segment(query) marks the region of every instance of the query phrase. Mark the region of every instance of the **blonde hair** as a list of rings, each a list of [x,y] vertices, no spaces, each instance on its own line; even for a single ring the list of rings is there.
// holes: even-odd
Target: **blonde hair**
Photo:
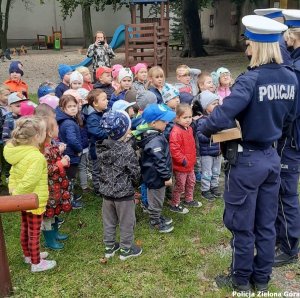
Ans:
[[[89,70],[87,67],[81,66],[75,69],[77,70],[77,71],[83,75],[91,72]]]
[[[3,84],[1,85],[0,86],[0,94],[1,96],[4,92],[5,91],[10,91],[9,87]]]
[[[192,108],[189,104],[183,103],[182,104],[178,104],[176,107],[175,111],[176,113],[176,117],[180,117],[188,110],[190,110],[192,113]]]
[[[41,136],[46,130],[46,124],[42,117],[34,116],[30,116],[28,117],[22,117],[16,121],[16,124],[15,128],[12,132],[12,137],[10,141],[14,146],[25,145],[29,145],[31,144],[34,137],[38,135]]]
[[[165,78],[164,72],[162,68],[159,66],[155,66],[151,67],[148,73],[149,78],[157,77],[161,77],[160,76],[164,78]]]
[[[190,73],[190,68],[186,65],[179,65],[176,69],[176,76],[180,76],[189,75]]]
[[[300,40],[300,28],[298,27],[296,28],[290,28],[286,31],[285,31],[284,35],[284,39],[287,41],[289,39],[296,40]]]
[[[56,114],[55,115],[55,110],[47,104],[45,103],[41,103],[43,104],[39,104],[35,109],[34,114],[35,116],[44,117],[50,117],[55,118]]]
[[[253,67],[257,67],[261,65],[270,63],[274,62],[278,64],[284,63],[283,62],[283,61],[278,42],[270,43],[263,43],[259,42],[249,41],[252,48],[252,57],[249,66],[253,68]]]

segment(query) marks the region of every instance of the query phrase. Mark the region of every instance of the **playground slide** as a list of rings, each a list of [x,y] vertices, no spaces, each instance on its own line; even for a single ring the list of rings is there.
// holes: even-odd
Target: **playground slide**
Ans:
[[[125,43],[125,25],[121,24],[115,31],[113,37],[110,43],[110,45],[113,50],[118,48]],[[78,64],[74,65],[71,65],[71,68],[75,70],[78,67],[83,66],[88,67],[92,62],[92,58],[91,58],[88,57]]]

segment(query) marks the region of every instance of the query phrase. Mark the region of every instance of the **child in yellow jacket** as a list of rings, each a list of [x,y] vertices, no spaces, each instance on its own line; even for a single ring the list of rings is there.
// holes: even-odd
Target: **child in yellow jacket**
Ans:
[[[57,266],[55,261],[44,260],[48,255],[47,251],[40,253],[40,232],[43,215],[49,194],[48,189],[48,180],[47,163],[42,153],[40,152],[39,147],[44,141],[46,136],[46,123],[39,117],[34,116],[32,117],[23,117],[17,120],[15,128],[12,133],[12,138],[4,148],[4,156],[8,163],[12,165],[10,172],[9,185],[9,190],[12,195],[28,194],[33,193],[37,194],[39,202],[39,207],[33,210],[21,211],[21,232],[20,239],[25,263],[31,264],[31,272],[38,272],[47,270]]]

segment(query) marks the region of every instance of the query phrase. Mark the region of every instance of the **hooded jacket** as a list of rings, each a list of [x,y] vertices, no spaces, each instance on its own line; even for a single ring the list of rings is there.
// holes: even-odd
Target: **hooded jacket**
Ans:
[[[112,84],[103,84],[99,81],[94,84],[94,89],[99,89],[103,90],[106,94],[107,96],[107,100],[110,101],[112,95],[115,91],[114,86],[113,88]]]
[[[9,190],[13,195],[28,194],[33,193],[37,194],[39,202],[39,208],[32,210],[26,210],[26,212],[30,212],[37,215],[40,215],[44,213],[46,209],[45,207],[49,196],[48,185],[48,178],[47,163],[45,158],[38,148],[30,145],[13,146],[10,142],[4,148],[4,156],[8,163],[12,165],[10,172],[9,185]]]
[[[63,154],[70,156],[70,164],[79,164],[80,160],[80,156],[83,150],[81,137],[80,128],[75,118],[70,116],[65,113],[58,107],[56,110],[56,119],[59,126],[59,139],[67,145],[66,149]]]
[[[167,141],[165,137],[161,132],[153,130],[148,130],[141,134],[141,140],[136,144],[142,149],[141,164],[142,178],[146,185],[150,189],[158,189],[164,186],[166,181],[170,179],[172,175],[172,164],[168,141]]]
[[[137,157],[132,147],[127,143],[110,139],[106,139],[99,145],[97,145],[97,154],[99,158],[100,176],[99,192],[107,199],[116,200],[132,200],[134,193],[134,185],[138,185],[140,178],[140,168]]]

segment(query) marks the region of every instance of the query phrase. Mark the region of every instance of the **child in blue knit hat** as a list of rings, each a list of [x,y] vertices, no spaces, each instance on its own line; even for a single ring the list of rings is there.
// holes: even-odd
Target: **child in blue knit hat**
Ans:
[[[73,71],[73,70],[69,65],[61,64],[58,67],[58,72],[61,79],[61,81],[58,85],[55,90],[55,97],[56,95],[59,99],[64,93],[64,92],[70,88],[70,76]]]
[[[118,111],[114,112],[110,111],[103,115],[100,126],[107,131],[108,137],[97,147],[97,153],[99,161],[100,175],[99,191],[103,197],[102,212],[103,228],[105,251],[105,257],[110,259],[120,248],[120,260],[126,260],[127,258],[139,256],[142,252],[142,249],[134,244],[134,229],[136,220],[135,216],[134,185],[138,185],[140,178],[140,168],[138,159],[131,145],[125,141],[127,135],[130,131],[131,121],[128,114],[124,111]],[[116,229],[119,224],[120,230],[120,243],[116,242]]]

